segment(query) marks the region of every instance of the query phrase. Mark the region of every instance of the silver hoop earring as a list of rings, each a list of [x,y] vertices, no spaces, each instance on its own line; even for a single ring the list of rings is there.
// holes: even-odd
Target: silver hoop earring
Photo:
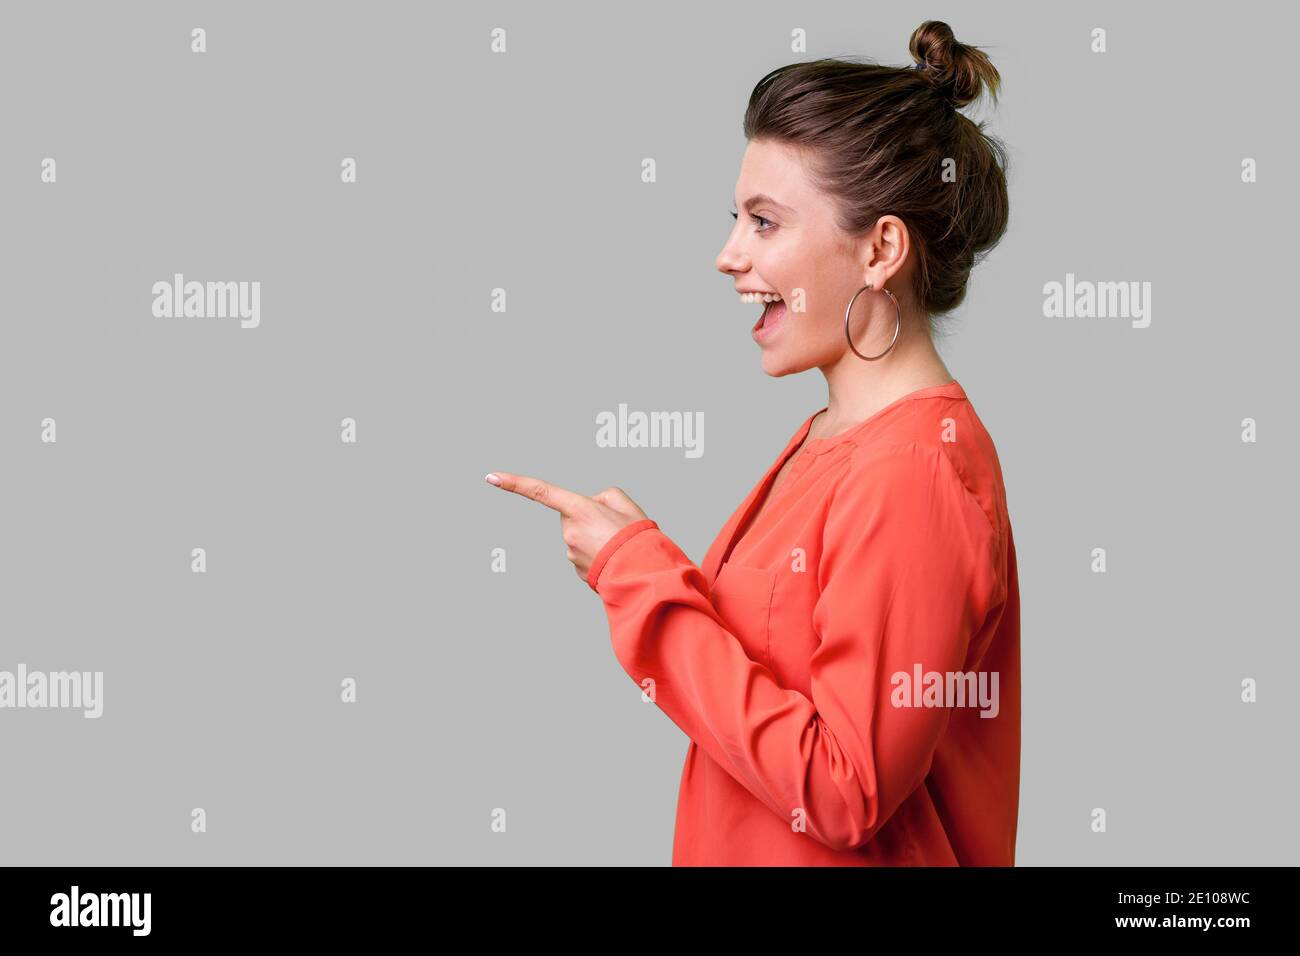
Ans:
[[[861,292],[872,288],[872,284],[867,284],[856,292],[849,302],[845,315],[845,334],[849,345],[855,355],[865,360],[871,361],[879,359],[889,352],[894,346],[901,330],[901,308],[897,299],[887,288],[879,290],[890,297],[894,304],[897,316],[894,336],[889,346],[881,354],[874,356],[866,356],[859,352],[854,345],[851,338],[849,327],[851,312],[854,302]]]

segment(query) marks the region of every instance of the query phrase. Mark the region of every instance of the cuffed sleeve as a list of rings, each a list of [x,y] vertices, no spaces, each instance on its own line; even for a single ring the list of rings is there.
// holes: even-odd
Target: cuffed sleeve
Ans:
[[[996,531],[939,447],[915,443],[856,458],[832,491],[815,573],[819,594],[812,617],[818,643],[811,659],[811,696],[783,686],[769,668],[751,659],[711,603],[704,575],[657,526],[645,525],[602,551],[602,566],[589,579],[604,603],[617,659],[637,685],[652,678],[658,707],[729,774],[787,823],[801,813],[806,834],[835,850],[853,849],[870,841],[908,795],[922,784],[949,719],[949,707],[894,706],[896,674],[963,671],[974,636],[997,599]]]
[[[587,575],[587,582],[593,590],[597,590],[597,584],[602,570],[609,559],[622,545],[626,541],[634,535],[644,530],[658,527],[657,523],[651,519],[645,518],[633,522],[620,529],[605,543],[594,558]]]

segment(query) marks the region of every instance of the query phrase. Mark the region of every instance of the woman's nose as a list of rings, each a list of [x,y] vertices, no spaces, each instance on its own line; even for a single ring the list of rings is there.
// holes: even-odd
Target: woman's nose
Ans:
[[[719,272],[731,274],[747,271],[747,264],[743,255],[730,238],[717,256],[715,264]]]

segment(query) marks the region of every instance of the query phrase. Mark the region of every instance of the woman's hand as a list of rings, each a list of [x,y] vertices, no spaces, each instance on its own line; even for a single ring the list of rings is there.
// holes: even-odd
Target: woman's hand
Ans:
[[[579,577],[585,581],[593,561],[603,546],[622,528],[647,516],[621,489],[614,487],[588,497],[535,478],[494,471],[485,476],[485,480],[504,489],[534,500],[560,513],[562,535],[567,547],[566,557],[574,564]]]

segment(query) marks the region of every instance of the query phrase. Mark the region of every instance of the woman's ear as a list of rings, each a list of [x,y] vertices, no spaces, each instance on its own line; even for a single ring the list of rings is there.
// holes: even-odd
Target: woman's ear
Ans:
[[[871,230],[859,239],[856,258],[862,265],[862,285],[870,284],[876,290],[883,289],[906,265],[911,252],[910,234],[903,220],[893,215],[880,216]]]

